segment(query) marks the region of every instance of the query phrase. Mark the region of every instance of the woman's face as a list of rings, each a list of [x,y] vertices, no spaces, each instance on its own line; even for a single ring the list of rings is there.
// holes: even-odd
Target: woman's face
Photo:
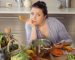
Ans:
[[[30,19],[34,25],[41,25],[46,18],[46,17],[43,12],[40,8],[32,7],[30,15]]]

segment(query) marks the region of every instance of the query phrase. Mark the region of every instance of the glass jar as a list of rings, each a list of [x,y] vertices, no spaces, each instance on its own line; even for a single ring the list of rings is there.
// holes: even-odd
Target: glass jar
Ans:
[[[66,3],[66,8],[70,8],[71,6],[71,0],[67,0],[65,1]]]
[[[17,6],[19,9],[22,5],[22,0],[17,0]]]
[[[32,3],[31,0],[25,0],[24,3],[24,7],[28,10],[32,9],[31,8]]]

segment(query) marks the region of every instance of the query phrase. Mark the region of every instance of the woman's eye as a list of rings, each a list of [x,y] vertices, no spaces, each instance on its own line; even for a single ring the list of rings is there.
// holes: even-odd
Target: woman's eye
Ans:
[[[40,14],[37,15],[40,16]]]
[[[40,14],[37,14],[37,16],[40,16]]]
[[[31,14],[31,16],[35,16],[38,17],[42,15],[38,14],[31,12],[30,16]]]

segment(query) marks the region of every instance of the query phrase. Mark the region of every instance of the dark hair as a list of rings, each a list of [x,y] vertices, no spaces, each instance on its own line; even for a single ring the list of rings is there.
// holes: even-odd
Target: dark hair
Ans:
[[[38,1],[36,2],[31,6],[33,7],[40,8],[43,12],[45,16],[46,14],[46,19],[48,17],[48,13],[46,3],[42,1]]]

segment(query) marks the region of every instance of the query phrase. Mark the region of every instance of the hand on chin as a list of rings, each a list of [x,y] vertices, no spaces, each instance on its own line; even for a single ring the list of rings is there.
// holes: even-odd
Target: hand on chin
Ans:
[[[54,44],[55,48],[62,48],[63,46],[63,44]]]

